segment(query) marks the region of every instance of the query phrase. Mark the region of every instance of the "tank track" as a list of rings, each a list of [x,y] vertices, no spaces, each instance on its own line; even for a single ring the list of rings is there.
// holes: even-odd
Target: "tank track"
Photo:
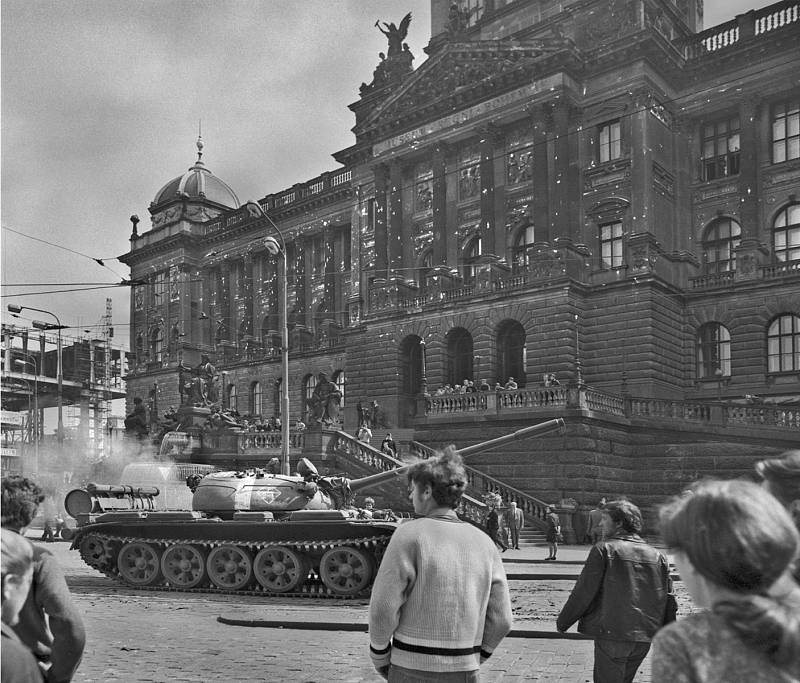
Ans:
[[[203,587],[183,588],[170,585],[163,576],[157,583],[149,585],[134,585],[124,580],[117,567],[117,554],[124,544],[132,542],[146,543],[159,549],[159,557],[173,544],[192,545],[203,549],[208,553],[216,547],[228,544],[246,548],[254,554],[266,547],[286,547],[300,553],[320,553],[336,547],[352,547],[370,552],[375,557],[375,573],[380,563],[391,536],[371,538],[349,538],[318,542],[309,542],[305,540],[287,541],[279,543],[269,542],[242,543],[235,541],[210,541],[201,539],[178,539],[171,541],[160,538],[144,538],[136,536],[121,536],[88,532],[73,541],[73,548],[78,548],[82,559],[87,565],[126,587],[149,591],[156,591],[247,595],[265,597],[279,597],[348,600],[370,598],[372,581],[368,588],[354,594],[346,595],[334,592],[324,584],[317,571],[312,568],[299,591],[275,592],[267,590],[253,578],[250,582],[256,587],[231,590],[217,587],[206,577]],[[84,543],[88,538],[98,541],[111,551],[107,557],[100,560],[86,555]]]

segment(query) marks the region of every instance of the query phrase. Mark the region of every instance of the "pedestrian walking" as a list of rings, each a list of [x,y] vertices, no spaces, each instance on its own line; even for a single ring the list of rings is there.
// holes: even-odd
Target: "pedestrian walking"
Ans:
[[[638,507],[628,501],[611,501],[604,506],[602,523],[607,540],[593,546],[569,598],[557,618],[557,630],[564,633],[578,620],[578,632],[594,637],[594,683],[631,683],[638,668],[649,651],[652,638],[667,618],[667,604],[671,586],[667,557],[641,539],[642,518]]]
[[[473,525],[458,518],[455,511],[466,488],[466,475],[460,456],[450,447],[437,457],[417,463],[409,471],[410,499],[419,518],[402,523],[390,539],[373,586],[369,610],[370,655],[377,671],[391,683],[460,681],[473,683],[479,681],[479,667],[493,652],[511,628],[512,620],[507,581],[500,556],[490,539]]]
[[[510,533],[511,548],[519,549],[519,533],[524,527],[524,514],[517,506],[516,502],[511,501],[506,516],[506,525]]]
[[[364,422],[359,429],[357,435],[357,440],[358,440],[366,444],[370,444],[372,436],[372,432],[368,425]]]
[[[561,530],[560,519],[551,506],[547,506],[545,519],[547,524],[546,536],[546,540],[549,550],[549,556],[545,559],[549,561],[557,559],[558,543],[563,541]]]
[[[47,549],[37,545],[33,547],[33,574],[32,587],[19,615],[19,621],[13,628],[21,640],[35,655],[45,673],[46,680],[54,682],[70,681],[81,660],[85,644],[85,629],[79,613],[74,605],[62,571],[56,559]],[[32,480],[16,475],[2,479],[2,523],[4,534],[17,532],[22,536],[35,516],[44,497],[41,488]]]
[[[19,638],[13,629],[14,625],[18,623],[20,611],[30,592],[33,574],[33,550],[31,545],[26,539],[11,531],[4,531],[0,540],[0,571],[2,583],[2,604],[0,614],[2,629],[2,657],[0,661],[0,682],[5,683],[37,683],[43,680],[42,673],[32,652]]]
[[[663,508],[661,514],[662,537],[672,552],[677,569],[696,606],[704,610],[689,615],[659,632],[653,642],[652,678],[654,683],[702,683],[744,681],[751,683],[786,683],[800,680],[800,586],[792,579],[792,566],[800,549],[800,536],[789,514],[777,499],[754,483],[745,481],[703,481]]]
[[[602,517],[602,509],[606,502],[605,496],[600,499],[597,507],[593,509],[589,512],[588,519],[589,536],[592,544],[602,541],[604,538],[601,525]]]

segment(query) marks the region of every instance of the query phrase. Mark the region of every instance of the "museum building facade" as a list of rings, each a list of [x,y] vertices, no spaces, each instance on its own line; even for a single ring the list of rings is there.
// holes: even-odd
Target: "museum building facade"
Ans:
[[[301,416],[321,371],[341,388],[345,431],[356,431],[356,404],[378,401],[389,426],[411,438],[432,444],[472,442],[550,417],[567,416],[568,435],[510,448],[503,456],[480,456],[485,472],[538,495],[589,500],[599,493],[625,492],[655,500],[700,473],[746,471],[758,451],[782,449],[800,440],[800,68],[798,2],[780,2],[703,31],[700,0],[481,0],[431,0],[431,36],[425,61],[413,70],[408,55],[390,50],[351,108],[355,116],[355,144],[332,155],[340,166],[318,177],[264,197],[259,202],[285,238],[288,261],[289,388],[292,420]],[[281,377],[278,261],[264,247],[272,226],[243,208],[234,191],[206,168],[198,140],[198,160],[188,171],[161,188],[150,206],[152,228],[140,231],[134,216],[130,251],[120,258],[132,268],[131,343],[135,358],[127,382],[129,398],[148,396],[155,412],[180,403],[177,368],[209,355],[220,373],[223,405],[255,419],[278,415]],[[490,384],[490,392],[441,393],[465,380]],[[518,387],[496,392],[512,377]]]

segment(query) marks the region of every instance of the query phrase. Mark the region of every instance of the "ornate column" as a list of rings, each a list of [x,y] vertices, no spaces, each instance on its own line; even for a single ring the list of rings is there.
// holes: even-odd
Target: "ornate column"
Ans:
[[[530,106],[529,113],[531,117],[533,135],[532,166],[532,180],[533,188],[532,217],[536,242],[551,242],[549,175],[548,166],[550,155],[548,136],[548,123],[550,119],[549,113],[542,105]]]
[[[375,194],[375,278],[387,278],[387,242],[388,238],[387,231],[387,200],[388,170],[385,165],[381,164],[374,168]]]
[[[551,241],[557,237],[580,238],[580,227],[576,220],[572,221],[572,214],[576,210],[571,199],[576,198],[579,191],[577,184],[578,175],[577,169],[573,169],[571,148],[576,143],[570,139],[569,131],[571,120],[577,115],[577,110],[571,101],[562,96],[560,99],[550,105],[549,109],[552,120],[553,142],[553,161],[554,173],[549,186],[551,194],[549,224]]]
[[[448,240],[447,229],[447,191],[446,162],[447,146],[441,143],[434,147],[432,156],[433,188],[432,208],[433,216],[433,267],[447,265]]]
[[[758,118],[762,109],[760,97],[747,97],[741,101],[739,107],[740,129],[740,151],[738,185],[741,233],[741,241],[736,250],[737,266],[735,276],[736,280],[746,280],[755,279],[758,275],[758,268],[768,262],[769,252],[759,238],[759,207],[760,199],[758,179],[758,168],[759,164],[757,138]]]
[[[481,191],[480,202],[482,246],[484,255],[496,255],[495,244],[495,219],[494,210],[495,184],[494,167],[495,141],[498,136],[498,131],[493,125],[487,125],[480,130],[480,177]]]
[[[232,331],[233,317],[232,312],[233,298],[231,294],[231,270],[229,261],[220,262],[219,271],[218,300],[219,318],[224,327],[224,331],[222,336],[224,341],[231,341],[232,337]]]
[[[391,162],[389,173],[389,210],[387,237],[388,276],[405,278],[402,259],[403,249],[403,242],[405,238],[403,227],[403,171],[400,162],[396,160]]]

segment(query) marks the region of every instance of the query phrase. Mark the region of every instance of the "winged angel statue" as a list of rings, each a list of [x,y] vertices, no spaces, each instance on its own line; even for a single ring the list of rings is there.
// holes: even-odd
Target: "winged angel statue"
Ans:
[[[375,26],[388,38],[388,44],[387,57],[393,57],[401,54],[403,42],[407,36],[409,25],[411,21],[411,12],[408,12],[401,21],[399,27],[392,23],[382,22],[376,19]],[[381,23],[385,29],[381,27]]]

